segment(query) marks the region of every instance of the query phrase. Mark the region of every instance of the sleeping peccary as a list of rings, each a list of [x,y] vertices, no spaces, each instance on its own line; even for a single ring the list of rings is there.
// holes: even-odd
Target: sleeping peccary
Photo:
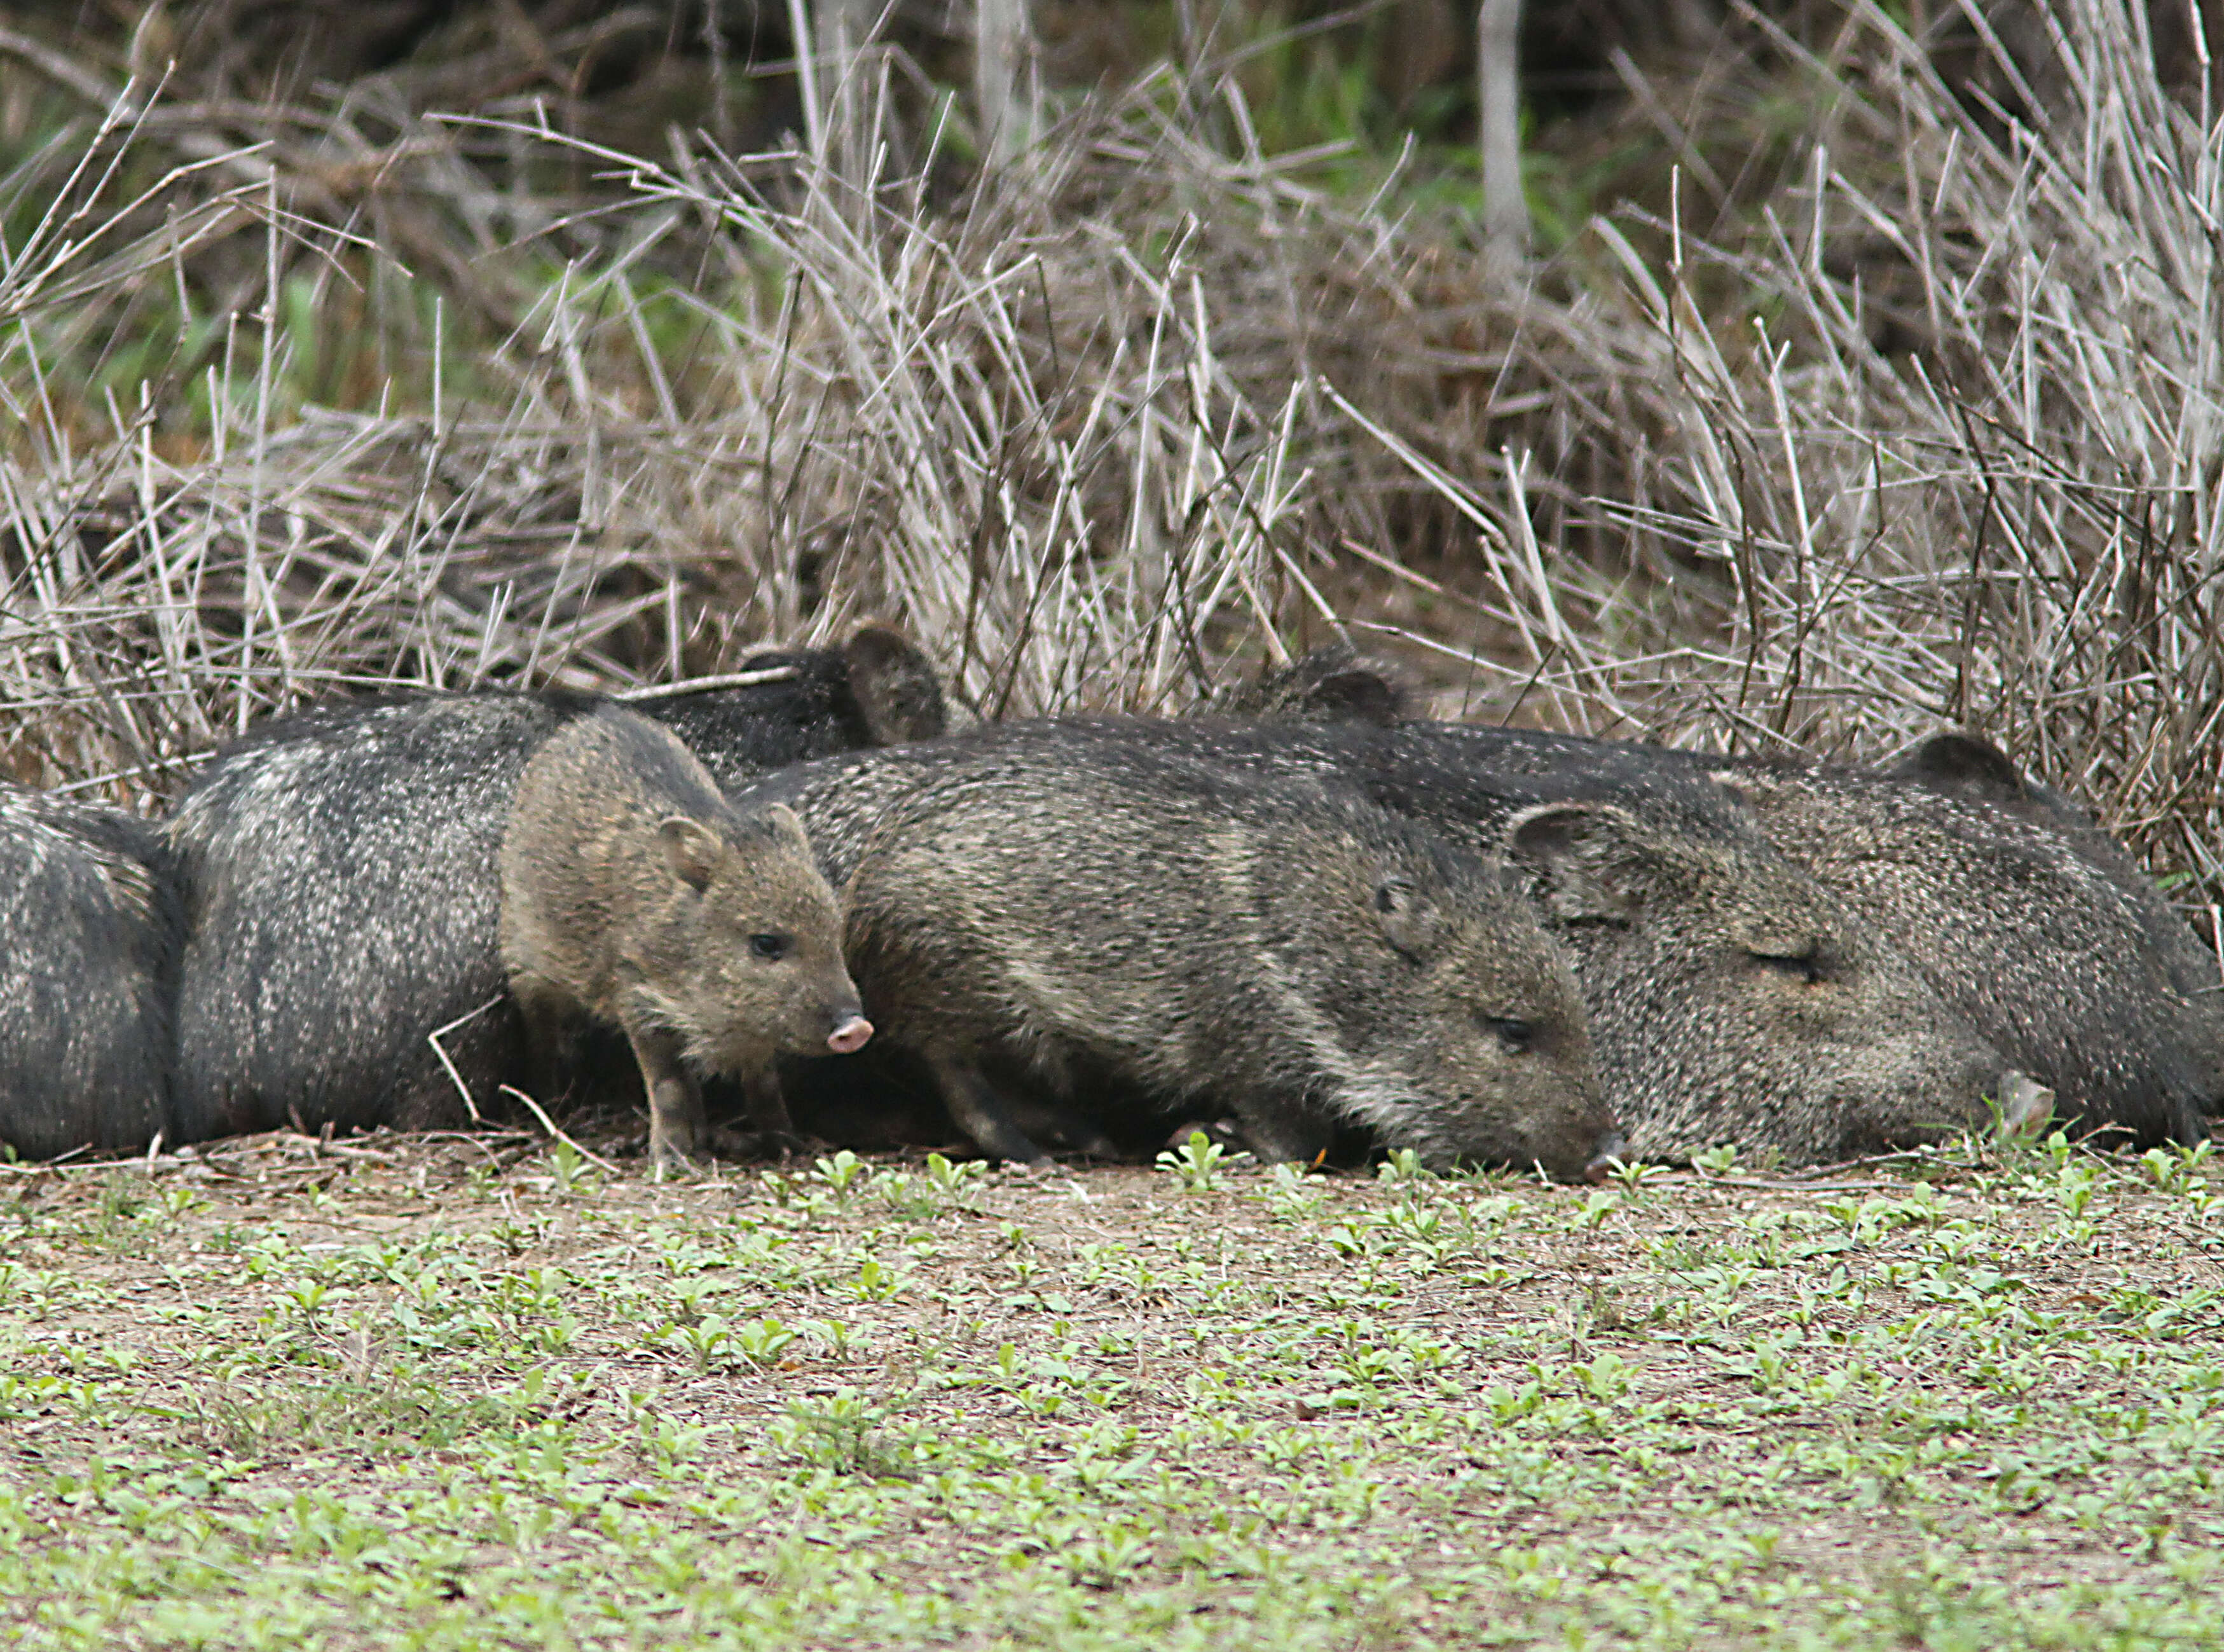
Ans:
[[[517,1018],[506,999],[497,940],[498,851],[517,780],[544,739],[607,701],[584,695],[484,693],[414,694],[314,706],[257,728],[217,756],[174,810],[166,829],[180,858],[188,922],[178,1020],[177,1123],[186,1141],[278,1126],[420,1127],[453,1123],[520,1074]],[[639,709],[679,730],[723,788],[774,768],[877,742],[930,737],[942,729],[940,691],[926,659],[894,632],[864,626],[840,649],[760,654],[743,663],[776,680],[641,700]]]
[[[1451,737],[1494,769],[1516,763],[1564,773],[1570,765],[1621,784],[1653,785],[1661,775],[1703,775],[1734,794],[1771,844],[1824,884],[1869,927],[1907,956],[2012,1065],[2054,1092],[2057,1115],[2076,1127],[2106,1130],[2140,1145],[2200,1140],[2220,1099],[2222,997],[2201,978],[2197,943],[2156,888],[2092,827],[2080,826],[2035,789],[2018,806],[1985,794],[1988,782],[1959,772],[1976,762],[1994,776],[2009,761],[1987,744],[1956,735],[1884,772],[1821,763],[1715,757],[1645,745],[1466,729]]]
[[[1884,770],[1791,758],[1726,757],[1646,744],[1415,720],[1399,728],[1482,774],[1566,778],[1627,795],[1695,782],[1722,787],[1768,845],[1830,891],[1878,940],[1901,953],[2012,1067],[2052,1090],[2063,1118],[2142,1144],[2201,1140],[2224,1098],[2224,1001],[2215,959],[2125,853],[2062,794],[2031,781],[1991,743],[1962,733],[1930,737]],[[1337,649],[1266,680],[1252,695],[1276,710],[1306,702],[1311,682],[1334,680],[1326,715],[1353,701],[1368,662]],[[1384,673],[1378,695],[1400,694],[1397,676]]]
[[[0,783],[0,1142],[23,1158],[47,1159],[79,1149],[143,1150],[168,1126],[171,1004],[174,994],[179,926],[174,868],[150,825],[119,810]]]
[[[700,1076],[722,1073],[742,1081],[755,1127],[774,1141],[793,1136],[773,1062],[778,1054],[854,1053],[872,1034],[841,957],[841,917],[794,815],[782,805],[753,815],[736,813],[698,760],[670,730],[615,706],[574,721],[543,744],[520,779],[500,854],[500,947],[511,991],[524,1021],[528,1061],[541,1095],[558,1094],[573,1024],[585,1018],[622,1029],[639,1063],[650,1109],[649,1155],[659,1172],[685,1161],[704,1133]]]
[[[1466,1158],[1578,1174],[1612,1143],[1579,999],[1559,953],[1490,869],[1332,784],[1264,779],[1176,756],[1072,737],[1054,725],[1018,725],[813,764],[768,780],[736,804],[791,803],[845,902],[845,953],[880,1035],[924,1058],[954,1119],[988,1152],[1024,1161],[1044,1156],[984,1073],[1019,1071],[1060,1101],[1074,1098],[1081,1074],[1155,1107],[1202,1104],[1235,1117],[1263,1158],[1313,1159],[1338,1124],[1355,1124],[1437,1166]]]

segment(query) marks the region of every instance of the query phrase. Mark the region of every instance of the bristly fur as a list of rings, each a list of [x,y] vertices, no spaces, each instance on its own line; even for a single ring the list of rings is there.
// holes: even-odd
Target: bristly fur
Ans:
[[[1328,725],[1076,719],[1073,728],[1265,773],[1341,776],[1381,805],[1426,824],[1475,852],[1509,855],[1545,920],[1567,946],[1585,998],[1608,1097],[1635,1153],[1672,1159],[1725,1142],[1806,1163],[1854,1156],[1981,1124],[2006,1063],[1961,1010],[1944,1002],[1915,967],[1816,879],[1769,845],[1731,797],[1698,775],[1654,775],[1644,785],[1600,779],[1577,769],[1540,774],[1490,762],[1441,725]],[[1784,959],[1795,952],[1812,955],[1814,979],[1787,979]]]
[[[259,726],[216,756],[165,826],[182,864],[186,903],[186,974],[179,1007],[178,1128],[187,1141],[300,1122],[306,1129],[452,1124],[469,1117],[449,1063],[479,1110],[498,1106],[498,1086],[523,1077],[515,1011],[507,1002],[497,938],[499,847],[515,786],[541,742],[604,703],[593,695],[489,693],[402,695],[318,706]],[[779,682],[680,696],[642,707],[691,740],[722,786],[789,763],[847,750],[879,731],[914,732],[885,707],[893,696],[939,728],[942,706],[926,659],[892,634],[875,632],[869,658],[856,663],[844,650],[791,651],[753,655],[747,668],[794,667],[796,675]]]
[[[79,1149],[143,1150],[160,1130],[176,1139],[170,1122],[171,1013],[176,986],[180,923],[174,866],[149,823],[106,807],[0,784],[0,1139],[24,1158],[43,1159]]]
[[[1005,1064],[1069,1098],[1083,1071],[1109,1078],[1127,1107],[1194,1104],[1232,1110],[1270,1155],[1305,1155],[1326,1124],[1357,1123],[1437,1163],[1465,1157],[1580,1171],[1607,1131],[1580,1003],[1559,953],[1491,869],[1331,782],[1271,779],[1041,723],[985,728],[929,745],[858,754],[778,775],[738,801],[787,800],[803,817],[823,866],[845,894],[850,963],[880,1035],[918,1049],[945,1081]],[[1480,1017],[1531,1029],[1532,1051],[1510,1057]],[[1410,916],[1406,951],[1392,938]]]

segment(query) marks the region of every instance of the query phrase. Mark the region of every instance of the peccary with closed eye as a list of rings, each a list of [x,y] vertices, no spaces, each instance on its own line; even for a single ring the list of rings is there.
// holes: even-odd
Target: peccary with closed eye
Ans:
[[[1829,889],[1872,934],[1905,955],[2012,1066],[2051,1090],[2064,1119],[2116,1130],[2138,1143],[2200,1140],[2224,1098],[2224,1005],[2216,963],[2156,889],[2074,802],[2028,778],[1991,744],[1964,733],[1933,736],[1883,771],[1807,761],[1719,756],[1638,743],[1448,724],[1405,723],[1400,731],[1456,743],[1463,761],[1493,775],[1577,776],[1614,792],[1646,791],[1666,781],[1715,782],[1734,794],[1761,837]],[[1364,675],[1366,661],[1338,656],[1340,676]],[[1295,675],[1283,698],[1304,701],[1304,683]]]
[[[742,1081],[756,1129],[775,1140],[793,1134],[773,1065],[778,1054],[850,1054],[871,1036],[841,955],[841,915],[794,815],[782,805],[749,816],[736,812],[698,760],[670,730],[615,706],[574,721],[543,744],[520,779],[501,851],[500,947],[511,991],[524,1019],[529,1061],[543,1094],[556,1094],[573,1023],[588,1019],[622,1029],[640,1066],[651,1111],[650,1157],[660,1171],[685,1161],[704,1134],[700,1076],[723,1073]]]
[[[217,756],[181,801],[165,828],[180,858],[188,920],[179,1014],[178,1126],[188,1141],[299,1122],[306,1129],[446,1124],[496,1100],[500,1084],[521,1075],[517,1019],[507,999],[497,935],[499,847],[518,779],[543,740],[607,702],[589,695],[489,693],[417,694],[314,706],[260,727]],[[723,788],[780,766],[881,741],[939,733],[944,712],[932,667],[895,633],[865,626],[842,649],[758,654],[742,663],[775,680],[643,699],[638,708],[680,731]]]
[[[2201,1139],[2224,1084],[2219,995],[2202,981],[2198,945],[2156,889],[2095,832],[2035,789],[2013,804],[1986,794],[2008,761],[1993,747],[1962,736],[1886,773],[1817,763],[1715,757],[1633,744],[1463,730],[1450,736],[1494,769],[1514,763],[1551,773],[1578,769],[1611,783],[1647,785],[1664,774],[1706,776],[1732,792],[1770,843],[1835,892],[1868,927],[1918,964],[1939,996],[1955,1005],[2012,1065],[2050,1090],[2064,1122],[2114,1130],[2139,1144]]]
[[[1073,735],[1057,725],[1009,725],[937,743],[834,759],[777,775],[737,801],[787,801],[802,818],[825,870],[844,892],[847,956],[876,1027],[925,1060],[954,1117],[983,1149],[1019,1161],[1042,1157],[987,1075],[1001,1067],[1062,1100],[1076,1096],[1082,1074],[1143,1105],[1231,1111],[1264,1157],[1312,1158],[1342,1123],[1441,1165],[1463,1158],[1581,1173],[1610,1141],[1581,1005],[1564,960],[1494,870],[1332,784],[1258,778],[1183,757]]]
[[[1718,1143],[1772,1149],[1795,1163],[1839,1160],[1931,1139],[1982,1123],[2007,1065],[1964,1016],[1822,885],[1763,841],[1732,797],[1700,779],[1655,775],[1646,785],[1601,783],[1581,773],[1538,775],[1494,769],[1454,737],[1425,724],[1381,728],[1103,719],[1070,722],[1072,735],[1168,751],[1265,774],[1332,775],[1478,854],[1501,854],[1523,879],[1540,915],[1574,960],[1610,1104],[1636,1156],[1679,1157]]]
[[[174,867],[149,824],[112,808],[0,782],[0,1141],[25,1159],[46,1159],[81,1149],[143,1150],[168,1126],[171,1005],[174,995],[179,927]]]

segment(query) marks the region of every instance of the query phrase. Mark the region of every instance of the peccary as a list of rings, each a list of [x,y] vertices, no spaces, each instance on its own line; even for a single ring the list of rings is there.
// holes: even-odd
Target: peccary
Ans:
[[[1772,839],[1830,885],[1924,965],[2014,1064],[2051,1089],[2064,1120],[2127,1137],[2138,1145],[2202,1140],[2220,1098],[2221,1004],[2213,958],[2203,972],[2193,935],[2158,891],[2105,838],[2034,790],[2016,802],[1992,801],[1941,766],[1974,756],[1966,736],[1889,774],[1816,763],[1718,763],[1712,770],[1747,801]],[[1988,746],[1984,768],[2008,761]]]
[[[586,695],[490,693],[414,695],[317,706],[262,725],[218,755],[175,810],[166,829],[180,858],[188,923],[178,1020],[177,1126],[187,1141],[281,1125],[419,1128],[456,1122],[519,1074],[519,1025],[506,997],[497,935],[499,848],[516,782],[541,742],[605,702]],[[867,626],[841,650],[759,654],[744,668],[788,672],[781,680],[647,700],[638,706],[690,737],[720,785],[881,738],[925,737],[940,731],[944,714],[931,666],[900,636]]]
[[[947,719],[941,684],[931,663],[909,640],[885,626],[864,625],[854,631],[841,650],[760,654],[743,663],[747,673],[787,668],[796,674],[787,682],[755,685],[744,691],[635,692],[625,703],[673,729],[724,790],[736,789],[772,769],[853,750],[934,738],[945,733]]]
[[[841,957],[842,919],[794,814],[780,804],[756,816],[736,813],[699,762],[671,731],[615,706],[573,722],[543,744],[520,779],[500,854],[500,948],[510,989],[525,1022],[528,1055],[542,1094],[556,1094],[570,1025],[584,1016],[622,1029],[638,1060],[651,1108],[650,1157],[660,1171],[686,1161],[704,1134],[699,1073],[726,1073],[742,1082],[754,1125],[774,1140],[793,1134],[773,1065],[777,1054],[854,1053],[872,1034]]]
[[[1336,644],[1308,652],[1281,668],[1265,672],[1252,681],[1218,696],[1210,711],[1229,719],[1332,724],[1361,723],[1388,726],[1413,714],[1417,696],[1404,675],[1382,661],[1359,654],[1347,644]]]
[[[1902,952],[2013,1067],[2051,1090],[2065,1120],[2112,1130],[2139,1144],[2201,1139],[2224,1096],[2224,1004],[2215,962],[2155,888],[2073,801],[2028,778],[1991,744],[1962,733],[1933,737],[1883,772],[1819,763],[1715,756],[1636,743],[1444,724],[1406,724],[1460,743],[1472,763],[1492,774],[1579,775],[1609,790],[1646,789],[1666,779],[1714,781],[1734,792],[1766,840],[1829,889],[1877,937]],[[1365,663],[1338,662],[1348,677]]]
[[[151,826],[118,810],[0,783],[0,1141],[24,1158],[45,1159],[80,1149],[143,1150],[168,1126],[171,1004],[174,995],[179,930],[174,870]]]
[[[1406,725],[1393,729],[1103,719],[1069,723],[1071,731],[1262,772],[1341,775],[1377,804],[1425,824],[1475,854],[1502,854],[1522,876],[1540,915],[1569,951],[1584,998],[1608,1097],[1636,1157],[1677,1158],[1721,1142],[1772,1149],[1795,1163],[1837,1160],[1907,1145],[1981,1123],[2007,1065],[1961,1012],[1942,1001],[1918,972],[1822,886],[1761,839],[1733,798],[1701,779],[1657,774],[1642,785],[1602,783],[1581,773],[1538,775],[1495,769],[1435,725]]]
[[[1232,1111],[1263,1157],[1312,1158],[1337,1123],[1358,1123],[1435,1165],[1465,1157],[1579,1174],[1609,1136],[1579,998],[1557,952],[1490,870],[1331,784],[1247,777],[1210,764],[1025,724],[814,764],[776,776],[739,801],[788,801],[802,818],[825,870],[845,894],[847,953],[875,1025],[926,1060],[955,1120],[988,1152],[1027,1161],[1043,1156],[985,1075],[1002,1067],[1069,1100],[1084,1077],[1156,1105],[1202,1102]]]

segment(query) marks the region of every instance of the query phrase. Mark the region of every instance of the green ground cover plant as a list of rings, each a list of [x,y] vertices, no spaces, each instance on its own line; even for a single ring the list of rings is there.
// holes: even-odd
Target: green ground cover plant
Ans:
[[[1437,1179],[1402,1163],[1329,1177],[1185,1151],[1156,1168],[1065,1169],[1039,1180],[963,1162],[837,1156],[667,1185],[520,1138],[274,1136],[139,1164],[9,1170],[0,1189],[0,1624],[27,1647],[1715,1647],[2195,1649],[2224,1638],[2224,1180],[2205,1150],[2101,1156],[2067,1146],[1960,1148],[1795,1180],[1735,1163],[1571,1190],[1506,1175]]]

